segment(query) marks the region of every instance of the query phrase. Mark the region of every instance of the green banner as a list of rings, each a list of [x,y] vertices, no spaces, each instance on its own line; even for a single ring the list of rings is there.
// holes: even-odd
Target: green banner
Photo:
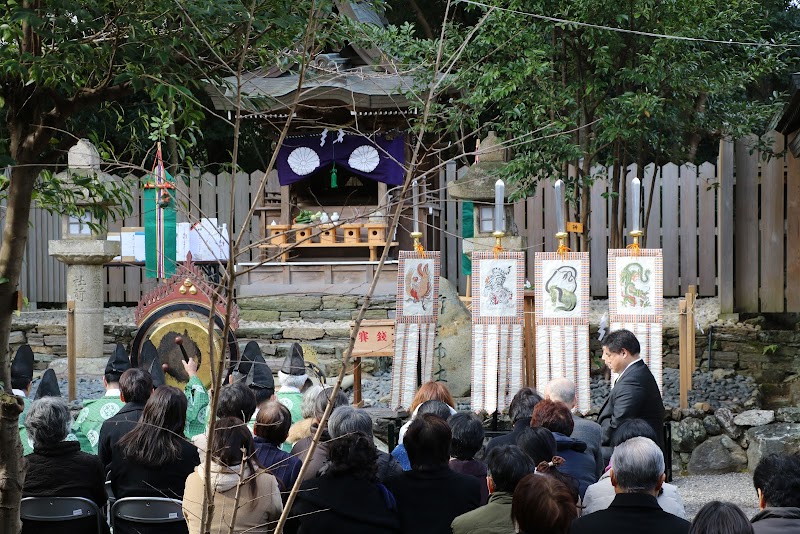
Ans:
[[[174,178],[164,169],[166,183],[162,182],[161,186],[157,186],[155,176],[148,176],[143,195],[143,209],[145,232],[146,260],[146,278],[169,278],[175,273],[176,261],[176,232],[175,185]]]
[[[474,206],[473,202],[466,201],[462,203],[463,214],[462,212],[462,230],[461,235],[462,239],[470,239],[474,237]],[[472,263],[467,254],[462,253],[462,274],[469,276],[472,272]]]

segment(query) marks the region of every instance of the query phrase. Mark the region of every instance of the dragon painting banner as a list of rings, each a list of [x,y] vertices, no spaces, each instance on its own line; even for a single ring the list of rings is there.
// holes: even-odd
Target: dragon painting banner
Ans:
[[[496,254],[490,251],[476,252],[472,254],[472,320],[473,326],[471,399],[473,412],[486,411],[489,415],[507,408],[516,392],[523,386],[524,376],[523,336],[524,324],[524,281],[525,257],[523,252],[503,252]]]
[[[626,329],[635,334],[641,346],[640,355],[654,376],[659,388],[663,392],[662,326],[663,320],[663,258],[661,249],[642,249],[635,251],[624,249],[612,249],[608,251],[609,322],[611,330]],[[612,375],[612,385],[617,376]]]
[[[395,344],[395,353],[392,369],[392,407],[409,407],[417,388],[418,366],[422,382],[433,380],[435,363],[434,344],[439,307],[440,251],[419,253],[410,251],[400,251],[397,282]]]
[[[534,266],[536,299],[535,306],[536,340],[536,387],[542,392],[549,381],[558,378],[568,378],[576,384],[577,409],[583,413],[589,412],[590,404],[589,301],[590,274],[588,253],[547,253],[536,253]]]

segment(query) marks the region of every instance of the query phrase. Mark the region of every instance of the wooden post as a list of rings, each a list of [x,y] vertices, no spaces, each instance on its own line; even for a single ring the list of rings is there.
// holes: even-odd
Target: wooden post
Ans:
[[[75,301],[70,299],[67,303],[67,363],[68,385],[68,400],[73,402],[76,398],[76,365],[75,342]]]
[[[362,361],[361,357],[354,357],[353,372],[353,376],[354,380],[353,385],[353,406],[360,408],[363,406],[361,386],[362,386],[362,380],[361,365]]]
[[[524,330],[525,352],[525,367],[526,371],[525,384],[528,387],[535,388],[536,352],[535,300],[535,291],[531,290],[526,290],[524,296]]]
[[[693,378],[693,373],[697,366],[696,357],[696,344],[695,340],[696,328],[695,312],[696,294],[696,286],[690,284],[688,293],[686,295],[686,311],[687,333],[687,362],[689,366],[687,377],[688,390],[692,390],[693,386],[692,382]]]
[[[680,300],[679,305],[679,380],[680,408],[683,409],[688,408],[688,385],[686,373],[688,369],[687,354],[687,304],[686,300]]]
[[[733,142],[729,137],[720,141],[718,172],[719,186],[717,227],[718,231],[718,292],[720,303],[720,314],[731,314],[734,310],[734,282],[733,278],[734,264],[734,183],[734,147]]]

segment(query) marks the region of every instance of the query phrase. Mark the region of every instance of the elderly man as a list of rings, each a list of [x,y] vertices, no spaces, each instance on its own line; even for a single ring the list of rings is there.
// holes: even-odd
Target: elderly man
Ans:
[[[601,409],[598,420],[603,430],[603,447],[610,447],[615,433],[622,422],[628,419],[638,418],[644,420],[652,427],[657,438],[656,443],[663,450],[663,432],[664,408],[661,395],[654,377],[648,367],[640,358],[640,345],[636,337],[632,332],[623,329],[609,333],[603,340],[603,359],[610,370],[618,375],[608,398]],[[604,451],[607,456],[611,449]]]
[[[793,455],[781,455],[773,454],[763,458],[758,464],[753,475],[753,480],[759,501],[760,512],[752,518],[753,529],[756,534],[800,534],[800,457]]]
[[[570,532],[574,534],[603,534],[611,532],[654,534],[674,534],[689,533],[690,522],[664,511],[658,504],[657,497],[665,480],[665,466],[662,450],[651,440],[642,436],[627,440],[616,447],[612,457],[613,469],[611,473],[611,479],[616,495],[609,508],[580,518],[573,522]]]
[[[586,443],[587,447],[585,453],[594,458],[596,470],[595,479],[599,478],[603,473],[605,466],[603,458],[601,445],[602,437],[602,428],[595,422],[584,419],[574,413],[577,401],[575,383],[565,377],[550,381],[545,388],[545,398],[565,404],[570,409],[574,423],[574,427],[570,437]]]

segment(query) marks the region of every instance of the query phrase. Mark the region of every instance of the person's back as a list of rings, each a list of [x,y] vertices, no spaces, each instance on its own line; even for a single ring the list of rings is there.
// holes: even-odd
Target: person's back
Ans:
[[[299,474],[302,464],[301,460],[280,449],[280,447],[285,441],[291,426],[291,414],[288,408],[277,401],[269,401],[258,412],[254,429],[254,438],[256,449],[256,456],[260,465],[268,469],[278,480],[285,495],[292,489]]]
[[[449,465],[454,472],[475,477],[479,480],[481,488],[481,507],[488,502],[489,494],[486,483],[487,469],[486,463],[474,458],[482,447],[485,434],[481,421],[475,414],[468,412],[462,412],[451,416],[447,420],[452,432],[452,436],[450,452],[451,459]]]
[[[143,412],[146,403],[152,393],[153,388],[152,379],[149,372],[139,368],[132,368],[124,371],[119,381],[120,397],[125,403],[118,413],[103,422],[99,433],[98,456],[108,471],[112,460],[112,451],[117,442],[135,428]]]
[[[675,534],[688,533],[690,523],[662,510],[655,499],[665,479],[663,453],[653,441],[647,438],[637,437],[616,446],[612,459],[614,469],[611,476],[616,493],[614,500],[608,508],[580,518],[573,522],[570,532],[574,534],[588,534],[614,532],[653,534]]]
[[[488,504],[456,517],[451,524],[453,534],[508,534],[515,531],[511,516],[512,497],[515,489],[520,480],[534,471],[535,466],[531,458],[516,446],[495,447],[487,457],[487,483],[490,493]]]
[[[759,499],[760,512],[752,518],[753,527],[755,534],[800,534],[800,457],[793,455],[777,455],[773,454],[762,458],[754,471],[753,480]]]
[[[291,450],[291,454],[305,461],[305,456],[310,447],[313,436],[317,431],[322,418],[333,391],[330,387],[321,391],[317,396],[315,403],[315,422],[312,426],[312,436],[300,440],[294,444]],[[304,474],[304,481],[317,476],[319,471],[324,465],[327,459],[328,453],[328,443],[331,438],[326,425],[322,430],[320,440],[312,456],[308,461],[309,465]],[[340,390],[332,400],[334,409],[339,406],[343,406],[349,404],[349,400],[346,395]]]
[[[490,439],[485,448],[484,456],[488,457],[489,452],[496,447],[510,445],[515,445],[520,434],[524,432],[529,426],[533,410],[538,402],[542,401],[542,397],[536,390],[526,387],[519,390],[513,398],[509,406],[509,416],[512,422],[513,428],[511,432]]]
[[[66,403],[60,397],[46,397],[33,402],[26,415],[26,426],[35,450],[26,457],[27,463],[27,470],[22,493],[22,497],[83,497],[91,500],[101,508],[105,503],[104,483],[105,477],[101,463],[96,456],[81,451],[78,441],[64,441],[72,422]],[[24,521],[23,534],[59,534],[65,531],[65,524],[56,522],[36,522]],[[96,521],[91,520],[76,520],[70,523],[69,532],[79,534],[96,532]]]
[[[400,516],[402,532],[411,534],[420,532],[449,534],[451,521],[456,517],[478,507],[480,503],[480,482],[474,477],[453,472],[448,465],[451,433],[446,421],[432,414],[425,414],[416,418],[409,427],[404,442],[412,469],[388,481],[387,485],[396,499]]]

